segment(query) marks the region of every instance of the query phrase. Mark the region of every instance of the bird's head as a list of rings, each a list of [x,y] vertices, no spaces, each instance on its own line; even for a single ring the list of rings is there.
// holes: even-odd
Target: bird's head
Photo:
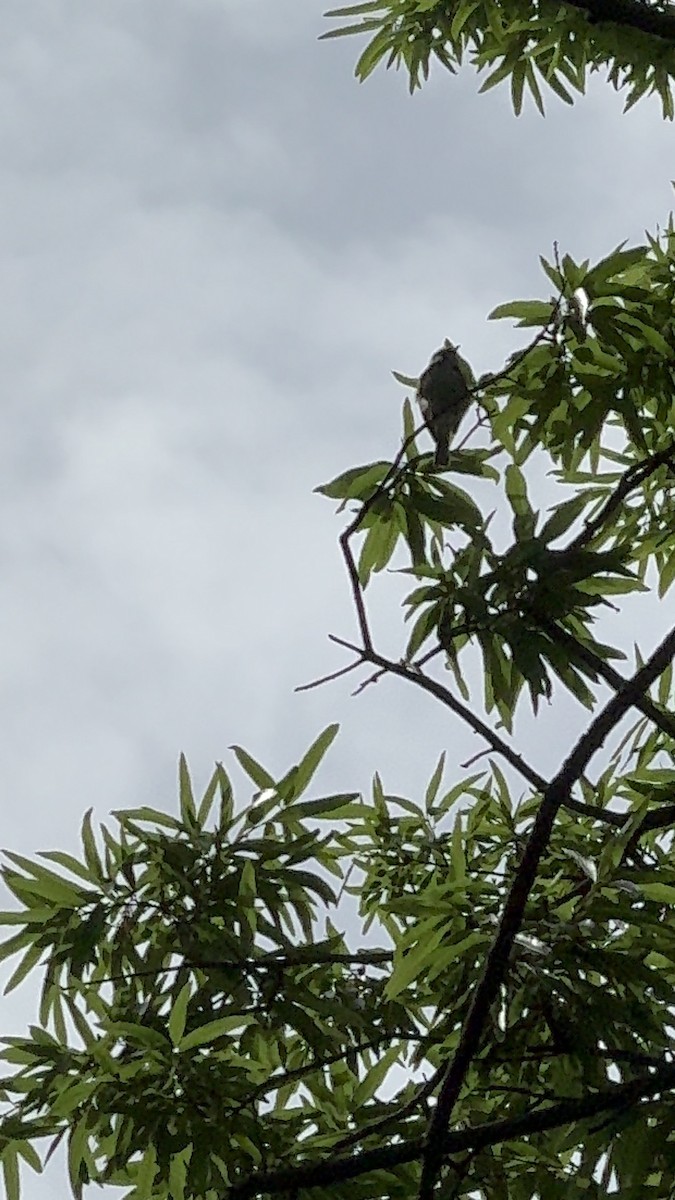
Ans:
[[[455,357],[459,347],[446,338],[443,343],[442,347],[435,352],[430,359],[429,366],[444,362],[446,359]]]

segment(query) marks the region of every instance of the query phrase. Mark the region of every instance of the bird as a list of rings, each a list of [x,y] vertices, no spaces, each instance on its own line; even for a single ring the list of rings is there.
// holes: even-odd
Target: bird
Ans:
[[[419,378],[417,389],[417,401],[436,444],[435,467],[442,468],[448,466],[450,442],[469,406],[472,398],[470,389],[476,384],[469,364],[458,354],[458,348],[446,338],[442,347],[434,353],[428,365]]]

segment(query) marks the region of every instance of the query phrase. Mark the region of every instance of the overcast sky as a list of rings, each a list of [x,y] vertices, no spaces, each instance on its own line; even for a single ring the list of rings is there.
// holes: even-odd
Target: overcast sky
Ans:
[[[143,804],[173,809],[177,755],[184,749],[200,786],[234,741],[282,773],[329,720],[344,726],[321,780],[326,789],[365,788],[375,768],[399,794],[419,790],[445,747],[450,771],[482,746],[434,705],[392,680],[351,699],[352,679],[298,696],[292,688],[345,662],[326,634],[354,635],[354,620],[335,542],[340,527],[330,504],[311,490],[347,466],[396,452],[402,395],[389,370],[417,374],[447,333],[480,371],[497,367],[515,343],[508,323],[485,323],[490,308],[508,298],[549,294],[537,260],[558,239],[562,251],[594,259],[666,219],[670,206],[674,131],[651,100],[622,116],[623,99],[597,80],[572,111],[551,95],[545,121],[529,106],[517,120],[505,87],[481,97],[469,66],[455,79],[437,70],[424,92],[410,99],[402,74],[379,72],[361,87],[352,77],[358,41],[316,42],[324,26],[318,0],[25,0],[0,11],[0,253],[4,298],[0,340],[0,700],[4,846],[25,852],[75,846],[82,812]],[[563,749],[545,712],[534,758],[542,771],[557,766]],[[30,1015],[21,992],[2,1002],[3,1031]],[[376,607],[385,642],[393,648],[398,616],[383,600]],[[63,1184],[55,1177],[27,1184],[32,1197],[63,1196]],[[571,731],[584,719],[571,702],[563,708]]]

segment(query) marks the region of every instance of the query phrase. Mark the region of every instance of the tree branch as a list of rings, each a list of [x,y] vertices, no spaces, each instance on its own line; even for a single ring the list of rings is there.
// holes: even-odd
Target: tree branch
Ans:
[[[639,486],[663,465],[675,463],[675,442],[635,464],[625,471],[615,491],[610,495],[598,514],[587,522],[577,536],[565,547],[566,551],[582,550],[600,530],[608,517],[612,515],[634,488]]]
[[[335,1149],[340,1150],[344,1149],[382,1130],[394,1122],[399,1121],[412,1114],[435,1090],[442,1078],[445,1068],[442,1066],[437,1068],[429,1079],[424,1082],[409,1101],[394,1112],[383,1117],[351,1133],[336,1144]]]
[[[298,966],[315,966],[341,964],[348,965],[378,965],[393,962],[393,951],[382,949],[366,949],[352,953],[319,953],[315,947],[310,945],[297,947],[286,951],[271,951],[264,955],[239,959],[184,959],[179,963],[132,971],[99,978],[96,984],[123,981],[133,978],[152,977],[171,972],[186,970],[235,970],[251,972],[262,970],[272,970],[281,971]]]
[[[672,630],[644,665],[605,706],[591,723],[546,789],[507,897],[497,933],[488,953],[463,1026],[456,1052],[446,1073],[429,1131],[420,1186],[420,1200],[431,1200],[442,1161],[447,1126],[471,1061],[479,1047],[486,1019],[505,976],[513,943],[522,923],[525,907],[536,876],[539,863],[548,845],[557,813],[568,797],[571,788],[584,772],[592,758],[634,702],[665,670],[675,655],[675,630]]]
[[[351,672],[363,664],[360,659],[325,676],[316,679],[306,684],[295,686],[294,692],[302,692],[314,689],[326,683],[331,682]]]
[[[539,792],[544,792],[548,786],[546,780],[533,768],[502,738],[437,680],[417,669],[386,658],[372,649],[365,651],[334,635],[329,635],[334,642],[362,656],[363,660],[371,663],[394,675],[407,680],[432,695],[467,723],[474,731],[485,739],[494,751],[506,759],[515,770]],[[625,822],[623,815],[577,801],[570,796],[566,798],[565,807],[583,816],[592,818],[619,827]]]
[[[667,1064],[657,1070],[620,1084],[615,1084],[584,1097],[565,1100],[515,1117],[492,1122],[470,1129],[454,1131],[444,1136],[441,1152],[443,1158],[469,1150],[473,1152],[511,1140],[549,1131],[575,1122],[618,1110],[638,1101],[675,1087],[675,1066]],[[424,1139],[415,1138],[407,1141],[345,1156],[332,1156],[320,1162],[312,1162],[265,1172],[257,1172],[230,1189],[227,1200],[250,1200],[254,1196],[275,1194],[345,1182],[376,1170],[391,1170],[415,1161],[424,1153]]]
[[[549,636],[554,641],[570,650],[592,671],[601,677],[617,692],[621,692],[628,681],[600,656],[570,633],[542,614],[533,611],[533,615],[538,624]],[[640,711],[668,736],[675,739],[675,716],[660,710],[647,694],[635,698],[633,705]]]

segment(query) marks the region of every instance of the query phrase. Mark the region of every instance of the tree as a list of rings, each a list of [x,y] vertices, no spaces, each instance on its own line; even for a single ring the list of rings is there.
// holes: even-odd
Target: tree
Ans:
[[[8,1200],[19,1196],[19,1162],[36,1168],[65,1139],[74,1196],[90,1181],[122,1186],[133,1200],[244,1200],[259,1196],[305,1197],[318,1187],[330,1198],[531,1197],[672,1197],[675,1184],[673,1005],[675,997],[675,870],[670,849],[675,818],[675,630],[620,672],[626,653],[597,628],[625,594],[665,597],[675,578],[675,227],[593,265],[558,256],[541,263],[554,296],[505,304],[491,315],[533,330],[531,340],[471,387],[475,423],[438,472],[406,398],[401,446],[394,458],[351,469],[318,490],[350,512],[340,539],[359,633],[342,673],[360,671],[361,687],[387,673],[432,696],[482,737],[489,756],[448,786],[441,756],[422,799],[389,795],[376,775],[371,796],[311,794],[312,777],[338,731],[331,725],[280,780],[238,746],[233,753],[254,787],[251,800],[237,806],[226,770],[218,763],[203,797],[195,798],[187,765],[181,759],[178,816],[143,808],[116,812],[114,830],[83,818],[81,859],[56,850],[33,860],[7,851],[3,879],[18,905],[1,919],[16,930],[2,946],[2,957],[22,954],[8,988],[39,970],[45,973],[38,1021],[26,1037],[5,1039],[0,1152]],[[588,710],[586,729],[574,744],[560,747],[560,769],[545,780],[512,735],[519,708],[555,702],[565,689]],[[394,561],[412,585],[403,607],[411,629],[401,660],[379,653],[365,604],[369,581]],[[401,3],[350,7],[368,15],[385,7],[408,67],[439,51],[444,5]],[[455,11],[454,21],[489,57],[497,23],[517,20],[505,5]],[[593,65],[630,49],[623,28],[601,24],[570,42]],[[566,61],[562,25],[589,20],[574,7],[541,11],[551,30],[550,49],[537,22],[540,54]],[[544,516],[533,505],[530,465],[544,462],[553,472],[561,497]],[[346,936],[344,903],[352,897],[377,946]],[[489,516],[498,504],[511,511],[512,536],[499,546]],[[633,88],[653,44],[647,33],[634,44]],[[669,16],[645,5],[622,4],[620,11],[664,22]],[[420,32],[412,59],[404,32],[415,19]],[[480,661],[483,703],[469,684]],[[512,59],[512,23],[504,36],[504,64]],[[619,741],[618,725],[630,713],[634,723]]]

